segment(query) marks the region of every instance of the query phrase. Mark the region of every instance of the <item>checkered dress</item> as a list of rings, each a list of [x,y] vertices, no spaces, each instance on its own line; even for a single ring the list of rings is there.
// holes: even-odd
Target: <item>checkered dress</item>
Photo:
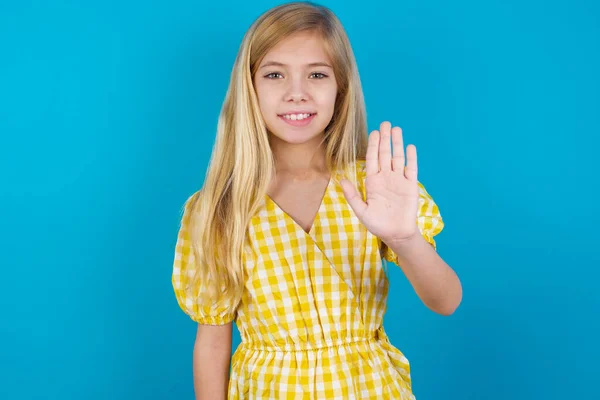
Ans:
[[[382,265],[382,258],[397,264],[398,260],[391,250],[381,251],[381,241],[362,225],[346,201],[341,187],[332,176],[311,229],[308,234],[267,195],[264,200],[264,206],[251,220],[246,250],[243,259],[248,276],[243,297],[235,312],[230,314],[224,309],[195,304],[183,291],[188,270],[196,267],[189,239],[189,200],[185,206],[176,247],[172,282],[179,305],[195,321],[202,324],[220,325],[235,321],[243,340],[232,357],[228,399],[413,399],[409,363],[401,351],[390,344],[382,324],[386,308],[389,283]],[[420,232],[435,249],[434,237],[444,226],[438,207],[420,182],[420,204],[417,222]],[[357,161],[359,189],[364,195],[365,161]]]

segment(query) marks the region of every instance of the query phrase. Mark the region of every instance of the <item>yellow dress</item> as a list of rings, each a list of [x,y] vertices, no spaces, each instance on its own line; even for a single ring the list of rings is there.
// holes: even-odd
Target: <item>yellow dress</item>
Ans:
[[[194,267],[194,256],[190,250],[188,201],[185,206],[176,247],[172,282],[179,305],[197,323],[218,325],[235,321],[242,340],[232,357],[228,399],[413,399],[409,363],[401,351],[390,343],[382,325],[386,307],[389,283],[382,265],[382,258],[397,264],[397,258],[391,250],[381,251],[381,240],[369,232],[360,222],[345,199],[341,186],[331,178],[311,229],[308,234],[267,195],[264,201],[264,206],[252,219],[249,228],[249,249],[243,257],[249,276],[241,302],[234,313],[195,304],[182,291],[188,269]],[[434,236],[442,230],[444,225],[437,206],[419,181],[420,196],[417,223],[422,234],[435,249]],[[358,160],[359,190],[364,194],[365,162]]]

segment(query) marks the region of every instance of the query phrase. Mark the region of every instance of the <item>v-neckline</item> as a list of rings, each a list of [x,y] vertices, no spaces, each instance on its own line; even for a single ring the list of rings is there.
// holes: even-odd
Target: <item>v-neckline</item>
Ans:
[[[333,180],[333,173],[329,179],[322,195],[320,203],[315,215],[314,216],[310,227],[308,231],[304,230],[304,228],[293,218],[274,200],[267,194],[265,195],[266,199],[272,203],[276,209],[277,209],[282,213],[284,217],[290,221],[294,226],[308,236],[313,237],[313,232],[319,220],[325,206],[327,197]]]

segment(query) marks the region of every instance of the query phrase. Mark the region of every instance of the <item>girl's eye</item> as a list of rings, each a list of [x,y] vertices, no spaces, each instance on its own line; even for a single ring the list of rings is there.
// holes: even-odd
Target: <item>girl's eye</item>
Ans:
[[[314,73],[312,73],[311,76],[315,76],[315,75],[317,76],[316,79],[322,79],[328,76],[322,73],[316,72]]]
[[[265,74],[265,78],[270,79],[277,79],[281,78],[282,75],[280,73],[276,72],[273,72],[266,75]],[[315,72],[310,74],[310,76],[315,78],[316,79],[322,79],[327,77],[328,76],[324,74],[319,72]]]
[[[265,78],[271,79],[275,79],[277,78],[272,75],[281,75],[281,74],[277,72],[272,72],[274,73],[270,73],[265,76]]]

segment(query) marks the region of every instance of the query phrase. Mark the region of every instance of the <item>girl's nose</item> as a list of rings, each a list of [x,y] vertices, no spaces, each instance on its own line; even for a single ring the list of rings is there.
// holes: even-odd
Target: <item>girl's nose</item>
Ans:
[[[292,101],[296,102],[299,101],[308,100],[309,96],[307,92],[306,86],[306,82],[301,78],[294,79],[290,79],[289,87],[285,97],[285,101]]]
[[[291,101],[296,102],[303,101],[307,100],[307,96],[301,93],[293,93],[289,95],[288,95],[286,99],[286,101]]]

